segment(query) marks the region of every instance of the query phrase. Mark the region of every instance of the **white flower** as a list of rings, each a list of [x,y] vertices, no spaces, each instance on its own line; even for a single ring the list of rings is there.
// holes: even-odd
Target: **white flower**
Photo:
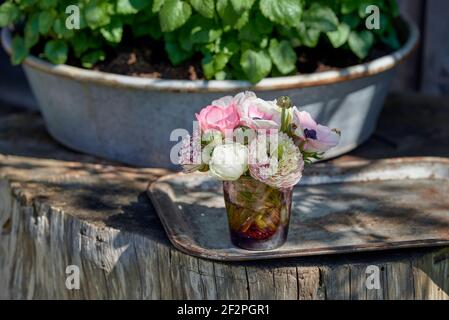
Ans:
[[[239,179],[248,169],[248,148],[238,143],[227,143],[215,147],[213,151],[211,159],[209,163],[210,173],[211,176],[223,181],[234,181]]]
[[[257,97],[254,92],[247,91],[238,94],[234,97],[234,101],[237,106],[237,111],[240,118],[240,124],[255,129],[272,129],[279,128],[281,117],[281,109],[277,106],[275,101],[266,101]]]

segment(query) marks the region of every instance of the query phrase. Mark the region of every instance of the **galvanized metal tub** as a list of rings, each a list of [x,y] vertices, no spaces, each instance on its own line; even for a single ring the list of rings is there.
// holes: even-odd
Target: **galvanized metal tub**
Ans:
[[[254,86],[245,81],[204,81],[149,79],[125,76],[82,69],[66,65],[54,65],[32,56],[26,59],[23,66],[33,91],[37,99],[49,133],[62,144],[79,151],[137,166],[176,168],[170,160],[170,150],[180,141],[170,141],[171,134],[174,129],[181,128],[191,131],[194,114],[214,99],[246,90],[254,90],[262,98],[273,99],[281,95],[290,95],[298,107],[308,111],[321,123],[341,129],[342,137],[340,145],[327,154],[328,158],[338,156],[355,148],[366,140],[373,132],[382,106],[395,72],[395,67],[412,51],[418,40],[418,30],[413,23],[408,22],[408,40],[400,50],[371,62],[343,69],[318,73],[265,79]],[[11,33],[3,28],[2,43],[7,51],[11,52]]]

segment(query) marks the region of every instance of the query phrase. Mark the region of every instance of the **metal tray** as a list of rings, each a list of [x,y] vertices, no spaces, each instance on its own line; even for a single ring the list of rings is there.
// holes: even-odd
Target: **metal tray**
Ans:
[[[449,159],[437,158],[401,158],[389,160],[361,161],[334,165],[326,164],[317,164],[309,167],[300,183],[294,190],[291,221],[287,243],[276,250],[257,252],[240,249],[233,246],[230,240],[221,184],[204,174],[175,174],[162,177],[150,186],[149,194],[171,242],[179,250],[195,256],[216,260],[236,261],[281,258],[391,249],[417,247],[449,245]]]

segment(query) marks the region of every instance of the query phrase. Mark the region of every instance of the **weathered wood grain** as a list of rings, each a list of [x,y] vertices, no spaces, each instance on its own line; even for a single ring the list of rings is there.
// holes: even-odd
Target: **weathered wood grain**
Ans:
[[[214,265],[211,261],[203,260],[198,258],[198,268],[200,276],[200,280],[202,285],[204,299],[209,300],[213,300],[217,299],[217,288],[215,276]]]
[[[298,299],[298,286],[297,271],[296,267],[285,266],[281,266],[273,269],[274,283],[274,293],[273,298],[277,300],[294,300]]]
[[[386,271],[387,279],[386,283],[387,287],[387,299],[398,300],[411,300],[415,297],[412,264],[410,263],[395,263],[391,264],[386,264]]]
[[[350,300],[367,300],[367,292],[366,281],[367,277],[366,272],[366,265],[357,264],[350,266]]]
[[[274,277],[273,270],[261,266],[255,267],[251,266],[246,268],[249,286],[249,293],[250,299],[255,300],[259,300],[273,299],[275,295],[275,290]]]
[[[179,284],[183,289],[184,294],[186,298],[191,299],[201,300],[205,299],[204,289],[202,280],[198,265],[198,259],[194,257],[184,254],[180,252],[176,251],[177,256],[178,255],[180,263],[177,263],[180,267],[182,281]]]
[[[298,266],[297,269],[298,293],[298,300],[321,300],[325,299],[325,287],[321,281],[323,280],[321,276],[322,276],[320,269],[318,267],[302,266]]]
[[[345,265],[327,266],[321,267],[323,274],[325,286],[325,295],[326,299],[333,300],[349,300],[351,296],[350,289],[350,266],[343,264]]]
[[[158,242],[157,247],[158,266],[159,284],[161,292],[159,298],[170,299],[174,299],[175,297],[174,288],[172,288],[172,280],[170,270],[171,267],[170,262],[171,249],[159,243]]]

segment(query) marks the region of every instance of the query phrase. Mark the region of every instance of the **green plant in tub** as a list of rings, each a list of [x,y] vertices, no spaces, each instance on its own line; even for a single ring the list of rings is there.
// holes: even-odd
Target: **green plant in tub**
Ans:
[[[72,61],[86,68],[92,68],[99,62],[108,58],[110,50],[130,37],[135,38],[146,37],[163,42],[167,56],[175,66],[196,56],[201,56],[204,76],[208,79],[244,79],[256,83],[266,77],[295,74],[298,70],[298,51],[302,48],[314,48],[324,43],[353,55],[362,60],[368,57],[373,47],[382,42],[393,50],[401,46],[393,23],[398,14],[396,0],[175,0],[74,0],[8,0],[0,6],[0,27],[15,25],[16,29],[13,44],[12,62],[19,65],[32,51],[56,65]],[[380,29],[368,30],[364,24],[369,14],[366,9],[370,4],[380,8]],[[66,28],[66,8],[70,5],[76,5],[80,11],[79,30]]]

